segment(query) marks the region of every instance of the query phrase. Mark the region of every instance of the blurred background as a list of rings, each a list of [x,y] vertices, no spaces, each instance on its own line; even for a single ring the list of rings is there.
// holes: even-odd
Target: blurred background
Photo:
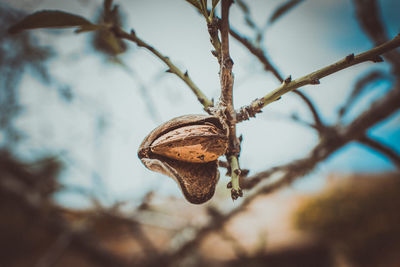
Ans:
[[[134,29],[136,34],[168,57],[183,71],[187,70],[192,79],[208,97],[217,101],[219,96],[219,64],[213,55],[205,20],[188,2],[182,0],[114,1],[119,9],[110,17],[104,17],[103,1],[98,0],[0,0],[0,113],[1,245],[0,266],[141,266],[157,266],[161,263],[176,266],[332,266],[400,266],[400,232],[400,174],[400,111],[394,112],[366,130],[365,135],[378,141],[385,149],[378,149],[361,142],[351,142],[342,146],[313,168],[271,194],[258,194],[257,189],[245,191],[243,199],[233,202],[226,187],[228,180],[222,167],[220,181],[213,199],[200,207],[187,203],[173,179],[145,169],[137,156],[137,150],[144,137],[159,124],[179,115],[203,113],[202,107],[186,85],[174,75],[166,72],[167,68],[158,58],[134,44],[119,40],[107,32],[75,33],[73,29],[40,29],[9,36],[7,29],[26,15],[42,9],[56,9],[80,15],[94,22],[111,20],[126,30]],[[230,10],[230,25],[264,54],[284,78],[290,75],[295,79],[337,61],[352,53],[361,53],[398,34],[400,29],[400,2],[393,0],[282,1],[278,0],[235,1]],[[240,167],[249,170],[249,176],[304,158],[320,143],[321,137],[312,126],[313,114],[298,95],[290,93],[253,118],[236,126],[243,137]],[[372,103],[399,88],[399,48],[389,56],[394,58],[378,64],[367,62],[344,70],[322,79],[320,85],[304,87],[300,90],[311,99],[324,125],[345,127],[371,107]],[[235,78],[234,101],[236,109],[280,86],[280,82],[243,44],[231,37],[230,46]]]

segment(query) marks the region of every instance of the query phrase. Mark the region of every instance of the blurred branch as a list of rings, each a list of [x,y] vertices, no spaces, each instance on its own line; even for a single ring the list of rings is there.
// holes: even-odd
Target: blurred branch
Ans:
[[[281,4],[273,13],[269,20],[270,25],[271,24],[273,23],[284,15],[286,14],[303,1],[304,0],[290,0],[285,3]]]
[[[49,208],[55,208],[50,202],[48,198],[41,197],[31,186],[27,186],[17,179],[3,175],[0,181],[0,190],[2,195],[9,195],[14,200],[16,205],[22,206],[25,211],[36,215],[35,217],[45,219],[46,230],[56,235],[59,233],[63,233],[68,235],[68,241],[71,247],[74,247],[84,253],[101,266],[128,266],[127,262],[112,253],[100,245],[98,240],[95,240],[93,236],[88,232],[84,230],[78,231],[73,230],[67,223],[58,216],[48,216]],[[33,176],[35,175],[27,173],[24,175]],[[40,177],[33,177],[37,180],[40,180]],[[44,257],[46,258],[50,258],[50,254]]]
[[[268,58],[266,57],[265,52],[263,49],[256,47],[245,37],[244,37],[235,30],[231,28],[230,27],[230,31],[229,31],[232,36],[233,37],[247,48],[249,52],[250,52],[259,59],[260,62],[264,65],[264,69],[271,72],[281,83],[283,80],[282,76],[278,71],[272,64]]]
[[[63,254],[70,244],[71,242],[71,237],[69,233],[61,233],[57,238],[52,247],[50,247],[45,255],[43,255],[35,265],[35,267],[43,267],[54,266],[54,265],[57,261]]]
[[[384,144],[365,135],[358,139],[359,142],[379,152],[384,155],[389,159],[390,159],[395,166],[400,170],[400,155],[394,150],[390,147]]]
[[[209,108],[213,106],[213,104],[195,84],[191,79],[187,71],[184,73],[176,66],[172,62],[169,58],[163,55],[157,50],[152,46],[142,40],[137,36],[133,30],[132,30],[130,34],[117,27],[114,27],[113,30],[116,36],[124,39],[129,40],[135,43],[140,47],[144,47],[157,57],[163,61],[169,68],[167,71],[173,73],[178,76],[181,80],[185,82],[196,96],[199,101],[203,106],[205,111],[209,113]]]
[[[251,117],[255,117],[257,113],[261,112],[262,108],[271,103],[279,99],[283,95],[293,90],[310,84],[315,85],[321,83],[318,81],[322,78],[349,67],[367,61],[380,62],[384,60],[379,56],[400,46],[400,35],[397,35],[395,38],[379,46],[357,55],[351,54],[339,61],[321,69],[306,75],[293,81],[286,82],[284,81],[281,86],[259,99],[254,100],[250,105],[242,107],[237,113],[237,122],[247,120]]]
[[[316,108],[312,101],[303,93],[297,90],[292,91],[299,96],[306,104],[310,110],[314,119],[315,126],[314,128],[321,132],[324,126],[320,117],[319,113],[318,113]]]
[[[329,127],[325,134],[322,137],[320,142],[311,152],[309,156],[303,159],[262,172],[249,177],[243,182],[243,188],[249,189],[252,188],[262,180],[267,178],[278,171],[283,171],[284,173],[283,177],[277,182],[267,187],[267,189],[262,189],[268,192],[278,188],[283,185],[291,182],[294,178],[307,173],[313,169],[318,163],[325,159],[334,152],[351,141],[357,141],[365,136],[364,132],[377,123],[395,113],[400,107],[400,92],[399,88],[397,88],[372,104],[370,109],[365,111],[351,123],[347,126],[343,128],[338,126]]]
[[[258,58],[260,62],[264,65],[264,69],[273,73],[273,74],[280,82],[284,81],[281,74],[278,71],[272,64],[265,54],[265,52],[262,48],[254,46],[248,39],[242,36],[230,27],[230,33],[235,39],[241,43],[247,48],[249,52]],[[318,131],[322,126],[321,120],[311,100],[302,93],[300,91],[294,90],[295,93],[301,97],[301,98],[306,104],[310,110],[313,115],[315,123],[315,127]],[[289,82],[291,80],[291,76],[285,79],[285,82]]]
[[[353,0],[355,7],[357,20],[365,32],[373,42],[375,46],[377,46],[388,41],[390,38],[385,30],[379,10],[380,10],[376,0]],[[400,75],[400,54],[397,50],[392,50],[385,55],[385,57],[393,66],[393,70],[395,74]]]
[[[383,72],[376,70],[370,72],[366,75],[358,80],[354,86],[354,87],[350,95],[342,107],[340,108],[339,113],[339,117],[342,118],[347,112],[358,98],[365,90],[370,84],[377,81],[385,78],[385,74]]]

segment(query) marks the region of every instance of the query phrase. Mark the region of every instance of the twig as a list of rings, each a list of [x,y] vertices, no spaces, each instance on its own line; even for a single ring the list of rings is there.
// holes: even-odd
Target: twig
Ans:
[[[388,146],[385,145],[378,141],[366,136],[362,136],[357,140],[361,143],[379,152],[384,155],[389,159],[390,159],[395,166],[400,170],[400,155],[397,154],[393,149]]]
[[[215,17],[213,18],[212,18],[211,22],[207,22],[208,32],[209,32],[211,44],[212,44],[215,50],[211,52],[215,57],[217,57],[219,64],[221,61],[221,43],[218,35],[219,23],[219,19]]]
[[[259,99],[254,100],[250,105],[243,107],[237,112],[237,122],[247,120],[251,117],[255,117],[257,113],[261,112],[262,108],[271,103],[279,99],[283,95],[298,88],[309,84],[313,85],[318,84],[320,79],[327,76],[344,69],[357,64],[368,61],[379,62],[384,60],[379,56],[395,48],[400,46],[400,35],[397,35],[394,39],[358,55],[351,54],[339,61],[335,63],[316,71],[290,82],[283,82],[281,86]]]
[[[272,64],[265,54],[264,50],[253,45],[247,38],[243,37],[236,31],[230,28],[230,33],[234,38],[245,46],[249,51],[251,53],[258,58],[260,62],[264,65],[264,69],[273,73],[276,78],[281,82],[284,81],[281,74],[278,71]],[[295,93],[301,97],[301,98],[306,104],[312,113],[314,118],[315,123],[315,127],[319,132],[322,126],[321,120],[317,112],[315,107],[310,99],[301,92],[296,90],[294,90]],[[291,80],[291,76],[285,79],[285,83]]]
[[[389,80],[390,78],[389,76],[381,71],[377,70],[373,70],[366,75],[359,79],[357,81],[354,86],[351,93],[343,105],[340,109],[338,113],[339,117],[341,120],[360,96],[362,92],[364,92],[367,87],[378,80],[382,80],[384,79]]]
[[[352,141],[361,141],[365,136],[365,131],[377,123],[395,113],[400,107],[400,88],[396,88],[383,97],[372,104],[370,108],[364,112],[345,128],[335,127],[330,127],[330,133],[323,136],[320,142],[311,152],[309,156],[303,159],[259,173],[248,177],[242,184],[243,188],[249,189],[252,188],[264,179],[268,178],[269,176],[278,171],[289,172],[295,172],[282,178],[287,182],[291,182],[295,173],[297,172],[296,177],[301,173],[305,174],[313,168],[320,162],[325,159],[335,151],[348,143]],[[280,187],[283,183],[278,183]]]
[[[208,99],[205,95],[191,79],[189,76],[187,70],[184,74],[177,66],[175,66],[169,58],[163,55],[156,49],[152,46],[148,44],[137,36],[133,30],[130,34],[117,27],[113,27],[113,31],[117,37],[131,41],[135,43],[140,47],[144,47],[164,62],[169,68],[167,71],[173,73],[178,76],[181,80],[185,82],[196,96],[199,101],[203,106],[205,111],[209,113],[209,108],[213,106],[212,101]]]
[[[223,115],[226,119],[228,130],[229,146],[225,156],[229,162],[232,187],[231,192],[232,199],[234,200],[243,195],[239,185],[240,170],[238,161],[238,157],[240,152],[240,143],[236,135],[236,115],[233,104],[233,77],[232,72],[233,62],[230,56],[229,49],[229,10],[233,0],[222,0],[222,4],[221,13],[222,17],[221,22],[221,49],[220,72],[221,94],[219,105],[224,114]]]
[[[264,69],[271,72],[280,82],[284,82],[282,76],[279,72],[272,64],[268,58],[266,57],[265,52],[260,48],[255,47],[248,39],[244,37],[231,27],[229,32],[232,36],[233,37],[247,48],[252,54],[258,58],[260,62],[264,65]]]
[[[299,96],[306,104],[310,110],[313,116],[314,120],[314,128],[320,132],[322,131],[324,126],[322,122],[321,118],[315,106],[309,98],[303,93],[297,90],[293,90],[293,92]]]
[[[384,27],[382,18],[379,10],[378,4],[376,0],[353,0],[355,6],[356,14],[358,21],[360,25],[371,40],[374,44],[376,46],[388,41],[390,39]],[[395,75],[400,75],[400,54],[398,51],[392,50],[385,55],[385,59],[390,62],[393,66],[393,71]]]

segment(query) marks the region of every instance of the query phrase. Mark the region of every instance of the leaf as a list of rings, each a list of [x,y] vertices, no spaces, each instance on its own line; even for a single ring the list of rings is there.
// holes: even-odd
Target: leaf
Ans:
[[[219,2],[221,0],[212,0],[212,8],[215,9],[215,8]]]
[[[91,24],[89,25],[83,25],[74,32],[76,33],[80,33],[92,31],[101,30],[107,30],[107,26],[106,25],[96,24]]]
[[[200,11],[202,10],[202,8],[200,4],[197,0],[187,0],[185,1],[191,4],[195,7]]]
[[[284,15],[293,8],[297,5],[303,1],[304,0],[290,0],[285,3],[281,5],[275,10],[273,14],[269,20],[270,25],[271,24]]]
[[[8,31],[11,35],[26,30],[42,28],[51,28],[72,27],[76,27],[80,26],[83,28],[93,24],[91,22],[80,16],[61,11],[53,10],[42,10],[44,11],[39,11],[27,16],[19,22],[10,27]]]
[[[214,17],[215,9],[218,4],[220,1],[221,0],[212,0],[212,7],[210,15],[211,18]]]

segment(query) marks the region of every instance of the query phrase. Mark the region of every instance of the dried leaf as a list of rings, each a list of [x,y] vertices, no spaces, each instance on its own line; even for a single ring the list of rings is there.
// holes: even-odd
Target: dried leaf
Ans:
[[[200,12],[202,9],[201,4],[196,0],[187,0],[185,1],[189,3],[198,9]]]
[[[297,5],[303,1],[304,0],[290,0],[285,3],[281,5],[275,10],[273,14],[269,20],[270,25],[271,24],[284,15],[292,9]]]
[[[91,24],[89,25],[83,25],[74,32],[78,33],[82,33],[85,32],[101,30],[105,30],[106,28],[106,26],[105,25]]]
[[[215,9],[215,8],[219,2],[221,0],[212,0],[212,8]]]
[[[88,28],[88,26],[95,26],[91,22],[80,16],[61,11],[53,10],[43,10],[45,11],[40,11],[27,16],[19,22],[15,24],[8,29],[8,32],[12,34],[18,33],[25,30],[35,29],[42,28],[51,28],[74,27],[86,27],[86,31]]]

